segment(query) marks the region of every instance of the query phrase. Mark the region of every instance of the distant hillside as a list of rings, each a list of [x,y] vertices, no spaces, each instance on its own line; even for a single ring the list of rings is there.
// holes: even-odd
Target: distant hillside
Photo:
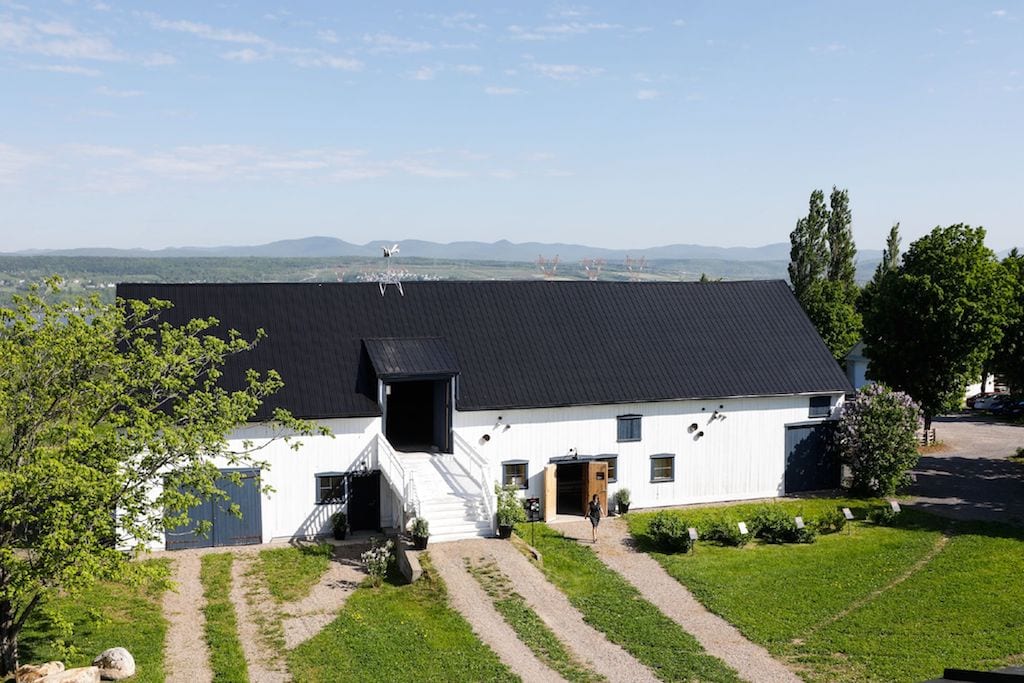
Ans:
[[[442,243],[419,240],[380,240],[360,245],[332,237],[316,236],[298,239],[283,240],[255,246],[174,247],[157,250],[105,248],[88,248],[49,250],[26,250],[11,254],[21,256],[88,256],[164,258],[203,257],[328,258],[381,256],[381,246],[399,243],[401,257],[454,260],[517,262],[533,262],[540,255],[550,258],[556,255],[564,262],[578,261],[585,258],[601,258],[606,260],[623,261],[627,256],[662,261],[693,260],[711,260],[745,262],[789,261],[789,243],[777,243],[756,247],[721,247],[684,244],[676,244],[643,249],[607,249],[576,244],[531,242],[515,243],[505,240],[490,243],[473,241]],[[864,250],[858,253],[861,260],[880,258],[882,252],[875,250]]]

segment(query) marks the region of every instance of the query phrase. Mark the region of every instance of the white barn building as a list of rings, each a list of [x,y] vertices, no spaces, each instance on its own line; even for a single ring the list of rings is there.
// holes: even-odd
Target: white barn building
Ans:
[[[635,508],[769,497],[838,486],[839,466],[825,445],[828,428],[851,385],[784,282],[648,283],[506,281],[404,283],[404,296],[392,287],[382,296],[377,284],[121,284],[117,296],[130,299],[162,298],[175,304],[162,318],[173,323],[208,315],[249,337],[261,327],[268,335],[253,352],[232,359],[224,374],[228,383],[248,368],[279,371],[286,385],[256,416],[265,420],[276,405],[329,427],[334,437],[305,437],[298,452],[278,441],[259,455],[270,467],[246,473],[247,484],[227,488],[244,513],[240,520],[227,514],[221,502],[210,502],[191,516],[213,520],[213,535],[203,539],[185,529],[167,535],[167,548],[239,544],[328,534],[331,513],[346,509],[352,530],[400,527],[416,512],[428,519],[434,542],[494,532],[494,482],[515,482],[525,497],[541,498],[544,516],[582,514],[584,499],[594,492],[610,497],[618,487],[629,487]],[[268,427],[255,422],[231,435],[236,440],[268,438]],[[261,495],[256,481],[274,490]]]

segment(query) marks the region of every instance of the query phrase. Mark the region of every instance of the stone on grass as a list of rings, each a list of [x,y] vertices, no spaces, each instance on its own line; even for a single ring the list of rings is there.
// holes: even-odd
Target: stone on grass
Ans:
[[[90,666],[71,669],[49,675],[38,680],[38,683],[100,683],[99,667]]]
[[[93,660],[92,665],[98,667],[100,671],[100,677],[104,680],[117,681],[134,676],[136,672],[136,665],[133,657],[128,650],[122,647],[109,648],[101,653]]]
[[[61,672],[65,670],[65,665],[59,661],[53,661],[38,665],[24,665],[18,668],[15,673],[15,679],[16,683],[33,683],[51,674]]]

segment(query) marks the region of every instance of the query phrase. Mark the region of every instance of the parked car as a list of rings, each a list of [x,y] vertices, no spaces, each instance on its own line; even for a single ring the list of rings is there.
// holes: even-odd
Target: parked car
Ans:
[[[992,393],[976,400],[973,405],[973,409],[978,410],[990,410],[1008,397],[1009,395],[1005,393]]]
[[[966,398],[965,401],[966,406],[970,409],[981,409],[976,405],[977,401],[998,395],[998,392],[981,392]]]
[[[990,410],[995,415],[1006,417],[1012,417],[1024,415],[1024,396],[1016,396],[1004,395],[1005,398],[996,402]]]

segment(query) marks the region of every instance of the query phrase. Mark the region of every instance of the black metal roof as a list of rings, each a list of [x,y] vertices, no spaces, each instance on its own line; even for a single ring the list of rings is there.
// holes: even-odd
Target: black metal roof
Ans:
[[[458,362],[444,339],[438,338],[388,338],[384,339],[364,339],[363,342],[376,375],[382,379],[392,379],[431,376],[449,376],[459,373]]]
[[[253,352],[231,360],[225,376],[239,377],[245,368],[278,370],[286,386],[262,408],[260,418],[279,405],[299,416],[313,418],[378,415],[374,366],[366,346],[367,340],[442,338],[459,372],[457,408],[474,410],[656,401],[676,399],[799,394],[853,391],[847,380],[784,281],[653,283],[525,281],[404,282],[404,297],[392,287],[382,296],[377,283],[263,284],[120,284],[116,292],[120,298],[171,300],[175,306],[162,317],[177,324],[199,316],[215,316],[223,327],[250,336],[260,327],[268,334]]]

